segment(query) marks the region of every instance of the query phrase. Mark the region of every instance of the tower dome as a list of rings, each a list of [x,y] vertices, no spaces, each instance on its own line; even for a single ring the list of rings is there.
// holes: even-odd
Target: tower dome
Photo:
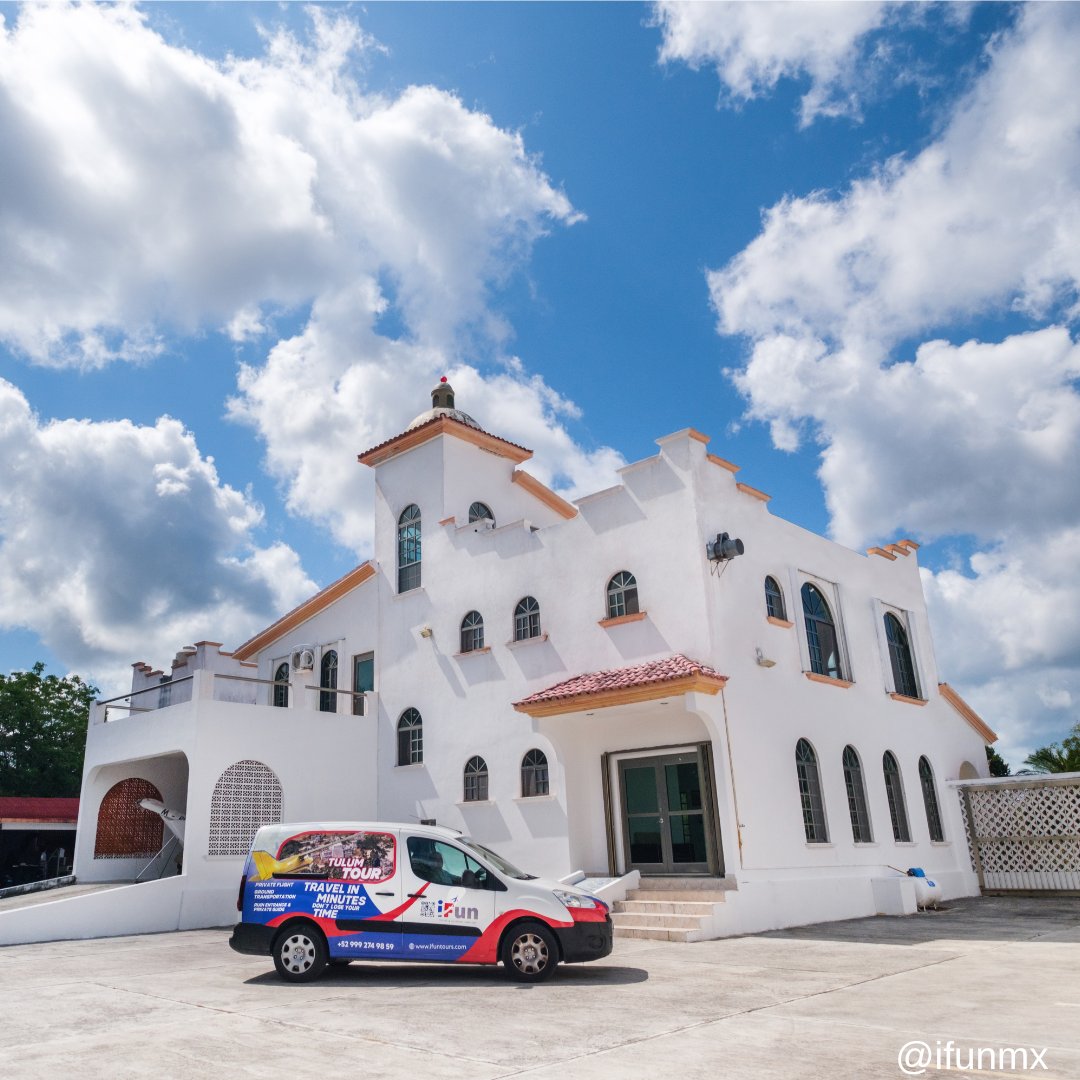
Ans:
[[[444,416],[458,421],[478,430],[482,430],[477,422],[469,415],[455,408],[455,398],[453,389],[444,375],[431,391],[432,407],[414,418],[405,430],[412,430],[438,417]]]

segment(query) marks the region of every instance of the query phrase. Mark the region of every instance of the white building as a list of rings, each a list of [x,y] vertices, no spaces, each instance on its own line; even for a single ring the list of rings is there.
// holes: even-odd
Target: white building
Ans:
[[[167,875],[147,884],[39,906],[0,926],[0,941],[231,922],[242,860],[256,825],[275,820],[431,820],[461,829],[537,873],[561,877],[577,871],[613,881],[597,887],[618,898],[631,886],[680,888],[703,904],[700,919],[654,915],[646,904],[618,919],[683,939],[914,908],[913,882],[890,868],[920,866],[951,896],[977,893],[953,780],[986,775],[985,745],[995,734],[939,679],[913,542],[905,540],[859,554],[769,514],[768,496],[736,479],[737,467],[707,451],[708,437],[689,429],[658,439],[659,454],[621,469],[619,485],[568,503],[520,468],[531,452],[487,432],[454,406],[453,390],[443,382],[432,392],[434,407],[396,436],[359,456],[376,473],[374,556],[229,654],[206,641],[179,654],[168,676],[137,663],[131,698],[98,706],[89,730],[75,871],[81,882]],[[181,873],[175,852],[150,862],[167,833],[137,800],[154,797],[187,816]]]

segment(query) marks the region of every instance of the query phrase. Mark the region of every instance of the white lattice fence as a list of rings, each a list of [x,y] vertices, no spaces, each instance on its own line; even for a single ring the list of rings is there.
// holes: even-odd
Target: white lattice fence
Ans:
[[[979,876],[980,886],[987,891],[1080,891],[1080,779],[1046,777],[1009,783],[964,786],[959,789],[972,864]]]

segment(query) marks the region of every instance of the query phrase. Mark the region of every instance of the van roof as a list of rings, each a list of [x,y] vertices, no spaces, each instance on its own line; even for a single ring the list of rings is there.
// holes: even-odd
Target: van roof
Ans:
[[[401,830],[452,839],[466,836],[459,830],[437,825],[422,825],[415,823],[376,821],[315,821],[313,822],[285,822],[261,826],[259,832],[266,830],[299,832],[310,831],[345,831],[352,832]]]

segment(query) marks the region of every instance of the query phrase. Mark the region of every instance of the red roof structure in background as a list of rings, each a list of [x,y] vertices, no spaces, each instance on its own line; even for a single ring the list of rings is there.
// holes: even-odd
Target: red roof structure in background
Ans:
[[[80,798],[18,797],[0,797],[0,822],[20,822],[69,823],[73,826],[77,823]]]
[[[682,654],[676,654],[670,657],[628,667],[579,675],[530,696],[514,704],[515,710],[535,717],[574,712],[663,698],[693,691],[716,695],[728,679],[711,668]]]

